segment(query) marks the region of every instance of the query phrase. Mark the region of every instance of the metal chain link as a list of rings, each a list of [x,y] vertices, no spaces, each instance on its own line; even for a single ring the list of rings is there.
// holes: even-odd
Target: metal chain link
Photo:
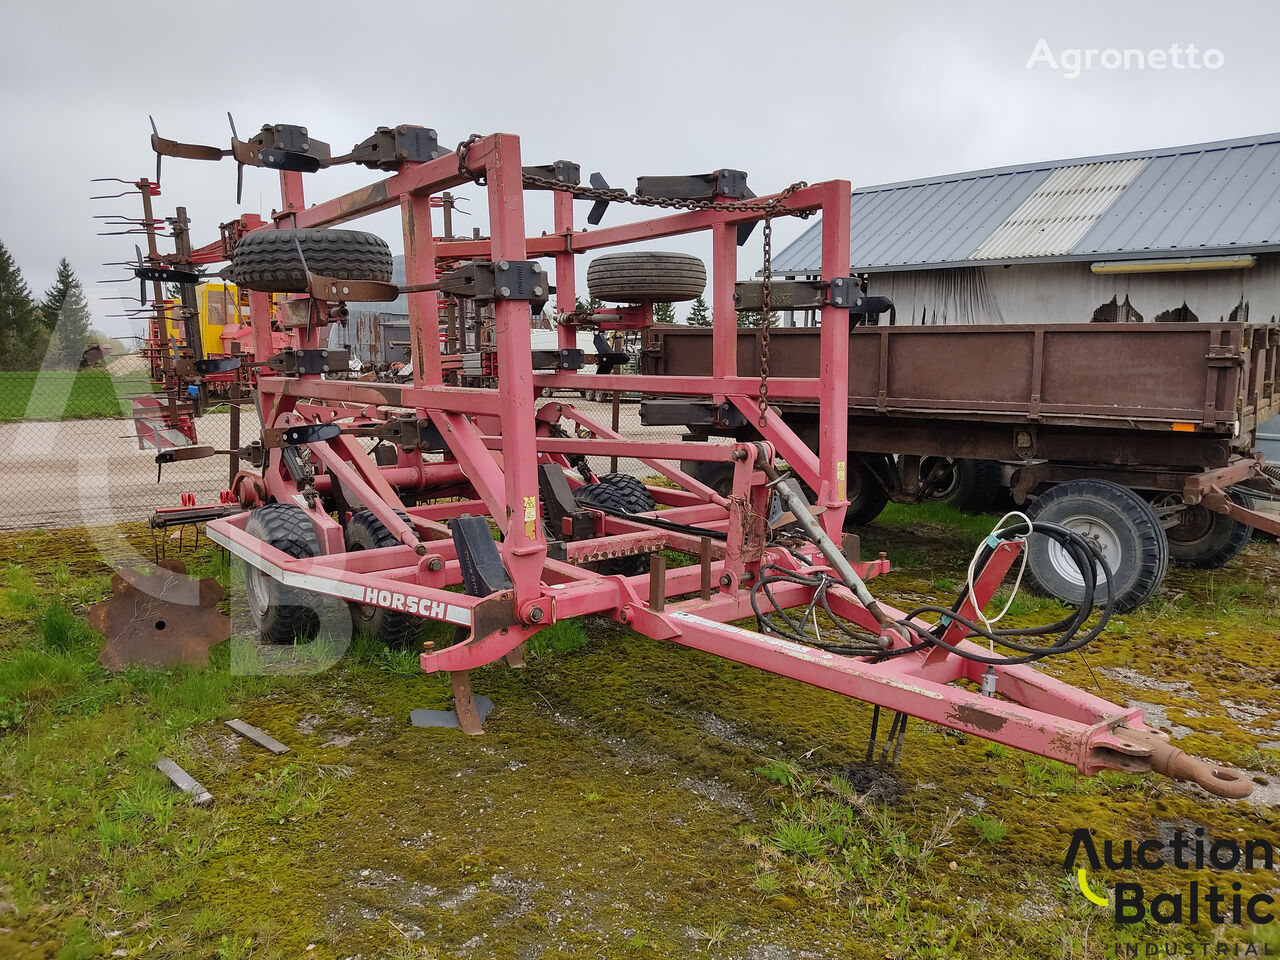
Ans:
[[[458,172],[479,185],[483,185],[487,183],[484,171],[475,171],[467,163],[467,155],[472,145],[483,139],[482,135],[473,133],[468,139],[459,143],[455,150],[458,161]]]
[[[763,431],[768,422],[768,385],[770,350],[771,307],[772,237],[772,216],[766,216],[763,221],[762,309],[761,314],[760,377],[758,403],[758,427]]]
[[[524,186],[570,193],[577,198],[692,211],[711,210],[730,212],[763,212],[763,243],[760,382],[758,406],[759,410],[758,425],[762,429],[767,425],[770,331],[771,325],[772,235],[772,218],[781,215],[807,219],[813,214],[813,210],[787,210],[783,205],[794,193],[809,186],[806,181],[797,181],[770,199],[724,200],[706,200],[641,196],[619,188],[602,188],[571,184],[541,176],[526,174],[522,178]],[[474,133],[469,139],[457,145],[459,172],[481,185],[485,182],[483,172],[478,172],[467,166],[466,157],[471,146],[483,137]]]

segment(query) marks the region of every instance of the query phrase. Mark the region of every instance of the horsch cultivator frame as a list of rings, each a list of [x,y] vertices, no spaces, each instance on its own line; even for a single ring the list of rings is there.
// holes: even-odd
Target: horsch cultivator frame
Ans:
[[[463,728],[479,732],[467,671],[498,660],[518,661],[523,643],[537,631],[564,619],[599,613],[653,638],[675,642],[894,710],[899,738],[908,715],[1068,763],[1081,771],[1160,772],[1232,798],[1250,793],[1247,777],[1188,756],[1143,723],[1141,710],[1119,706],[1048,677],[1030,663],[1046,652],[1075,649],[1082,639],[1041,649],[1017,632],[998,636],[1014,655],[972,641],[984,608],[1032,533],[1016,524],[989,537],[973,577],[953,607],[907,615],[873,599],[864,582],[889,569],[887,559],[852,563],[839,549],[846,499],[849,308],[850,183],[836,179],[756,199],[737,170],[696,177],[642,178],[636,193],[580,185],[576,164],[522,167],[520,140],[509,133],[473,137],[453,151],[436,149],[434,130],[387,127],[340,159],[301,128],[277,126],[227,152],[152,138],[157,153],[203,160],[223,155],[280,170],[282,205],[266,222],[247,219],[224,226],[222,239],[190,254],[194,264],[231,260],[230,278],[248,288],[254,355],[265,361],[254,386],[262,428],[261,462],[238,473],[229,497],[243,511],[207,522],[208,535],[245,563],[249,605],[265,635],[279,641],[316,632],[315,594],[348,601],[358,622],[392,639],[408,637],[420,617],[454,624],[460,641],[420,654],[424,672],[449,672]],[[608,248],[695,232],[710,232],[714,367],[711,377],[583,376],[577,328],[632,329],[652,322],[652,301],[584,314],[576,308],[575,257]],[[735,290],[738,242],[763,220],[766,248],[762,305],[769,311],[768,242],[772,218],[821,212],[823,275],[811,292],[821,311],[822,371],[816,380],[737,376]],[[627,439],[566,402],[541,398],[544,388],[588,388],[707,398],[760,425],[758,443],[654,442]],[[342,382],[323,375],[346,360],[326,347],[328,325],[344,318],[348,301],[383,301],[408,293],[413,365],[412,383]],[[498,389],[464,388],[445,382],[439,347],[440,302],[443,296],[471,297],[491,308],[496,335]],[[311,230],[326,230],[397,206],[402,213],[406,284],[324,263]],[[485,185],[491,237],[444,241],[432,236],[431,197],[470,181]],[[304,199],[304,173],[353,158],[388,174],[360,189],[315,204]],[[530,345],[530,304],[541,305],[552,291],[542,261],[554,262],[560,341],[549,372],[537,373]],[[612,201],[676,208],[640,222],[583,230],[575,223],[575,199],[593,201],[592,225]],[[817,401],[822,409],[818,449],[811,451],[767,405],[768,398]],[[638,459],[673,487],[591,475],[582,456]],[[733,491],[724,497],[680,470],[679,461],[732,463]],[[271,344],[272,291],[293,290],[275,312],[291,318],[292,346],[277,354]],[[555,232],[527,237],[524,204],[550,198]],[[802,642],[798,633],[821,605],[829,641]],[[271,257],[302,267],[292,286],[271,285]],[[395,459],[372,457],[360,441],[371,437],[395,445]],[[661,550],[687,555],[697,562],[667,569]],[[1061,631],[1085,640],[1085,612]],[[1086,566],[1096,561],[1064,539],[1062,547]],[[732,625],[756,614],[764,632]],[[609,485],[619,497],[582,496]]]

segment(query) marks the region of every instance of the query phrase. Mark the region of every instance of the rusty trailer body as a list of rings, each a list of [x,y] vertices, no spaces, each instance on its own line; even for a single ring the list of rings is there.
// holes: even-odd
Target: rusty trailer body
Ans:
[[[866,510],[850,509],[865,522],[885,497],[912,503],[928,497],[940,462],[1002,461],[1017,503],[1064,482],[1106,481],[1140,492],[1153,506],[1161,534],[1172,540],[1173,557],[1200,566],[1219,566],[1242,550],[1250,527],[1280,532],[1280,521],[1254,501],[1272,485],[1253,443],[1257,428],[1280,411],[1280,326],[1274,323],[1217,322],[1120,324],[1001,324],[954,326],[856,326],[849,331],[848,434],[852,463],[862,457],[868,486],[879,483]],[[664,325],[648,332],[642,359],[646,372],[691,377],[710,364],[710,334],[703,328]],[[752,425],[707,401],[669,398],[646,401],[641,410],[645,424],[684,424],[694,439],[721,433],[743,439],[752,435]],[[782,328],[771,330],[771,368],[781,376],[813,376],[820,368],[821,356],[815,328]],[[818,417],[812,403],[781,401],[781,414],[807,443],[817,443]],[[736,360],[741,371],[758,364],[761,330],[739,331]]]

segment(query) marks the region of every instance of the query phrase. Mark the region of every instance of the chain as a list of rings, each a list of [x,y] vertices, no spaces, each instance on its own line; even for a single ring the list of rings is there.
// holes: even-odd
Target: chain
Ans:
[[[758,426],[763,431],[768,422],[768,379],[769,373],[771,313],[772,229],[772,216],[766,216],[763,221],[762,307],[761,317],[760,374],[758,405]]]
[[[472,134],[468,139],[459,143],[455,150],[458,161],[458,167],[459,173],[480,185],[486,185],[485,172],[473,170],[467,163],[467,155],[472,145],[484,138],[479,134]]]
[[[771,307],[772,255],[772,218],[778,215],[794,216],[805,220],[813,214],[811,210],[789,210],[784,208],[785,201],[798,191],[809,186],[805,181],[797,181],[769,200],[709,200],[640,196],[619,188],[601,188],[567,183],[547,177],[525,174],[522,179],[524,186],[570,193],[577,198],[692,211],[711,210],[730,212],[763,212],[762,320],[758,426],[763,429],[767,425],[770,330],[772,324]],[[466,164],[466,157],[470,147],[482,137],[475,134],[457,145],[459,172],[481,185],[485,182],[483,173],[475,171]]]

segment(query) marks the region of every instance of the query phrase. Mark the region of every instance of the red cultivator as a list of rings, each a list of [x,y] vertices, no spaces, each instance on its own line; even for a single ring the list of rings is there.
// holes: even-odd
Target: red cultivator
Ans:
[[[832,181],[756,198],[738,170],[702,176],[641,178],[636,193],[580,184],[577,164],[523,167],[519,139],[506,133],[472,138],[453,151],[438,149],[434,131],[411,127],[384,129],[339,159],[301,128],[276,126],[226,152],[153,138],[157,153],[201,159],[222,155],[281,170],[282,204],[268,223],[231,225],[220,242],[191,252],[193,262],[231,261],[227,275],[249,294],[253,355],[264,358],[255,386],[263,440],[231,490],[240,512],[207,522],[208,535],[246,563],[249,607],[267,640],[309,639],[322,627],[317,594],[347,600],[357,625],[397,644],[410,641],[423,618],[457,625],[460,642],[421,653],[422,670],[450,672],[462,726],[478,732],[467,671],[503,658],[513,661],[532,634],[563,619],[600,613],[653,638],[669,640],[897,711],[924,720],[1069,763],[1082,771],[1160,772],[1232,798],[1250,793],[1246,777],[1190,758],[1142,723],[1142,715],[1047,677],[1031,664],[1042,656],[1077,649],[1099,633],[1084,622],[1091,609],[1037,631],[995,631],[980,614],[1031,535],[1053,537],[1106,599],[1108,571],[1071,531],[1023,522],[992,534],[955,606],[902,613],[874,600],[864,583],[887,570],[889,561],[851,562],[840,550],[846,489],[849,310],[858,294],[849,277],[849,183]],[[769,243],[773,218],[822,212],[821,329],[823,368],[818,379],[768,379],[767,342],[759,379],[737,375],[735,291],[738,243],[763,221],[766,272],[755,293],[770,316]],[[631,329],[652,323],[653,303],[696,296],[705,281],[700,261],[674,254],[625,254],[595,259],[587,278],[592,295],[620,306],[583,312],[576,303],[575,258],[610,247],[701,231],[711,233],[715,368],[711,377],[647,377],[599,372],[626,359],[601,349],[587,378],[577,331]],[[759,423],[756,442],[652,442],[627,439],[566,402],[539,399],[547,388],[621,390],[714,400],[724,418]],[[330,326],[345,321],[350,302],[409,298],[413,382],[344,382],[325,375],[346,368],[346,355],[327,346]],[[460,387],[439,349],[442,318],[461,314],[493,325],[497,389]],[[441,241],[432,233],[431,198],[470,180],[485,185],[491,238]],[[373,184],[332,199],[304,203],[303,173],[348,160],[388,172]],[[332,228],[393,206],[402,210],[407,281],[393,286],[386,245],[371,235]],[[593,227],[611,202],[675,208],[651,220],[581,231],[575,224],[575,198],[591,201]],[[768,405],[769,398],[808,399],[821,404],[817,451],[808,448]],[[554,264],[559,350],[531,351],[531,316],[553,293],[542,260]],[[624,474],[592,474],[585,455],[637,462],[670,484],[648,486]],[[732,470],[732,490],[724,496],[682,471],[680,461],[721,462]],[[527,237],[525,203],[550,196],[554,231]],[[275,316],[292,341],[284,351],[272,350],[272,294],[283,294]],[[754,615],[760,631],[732,625]],[[808,630],[821,614],[825,639]],[[667,569],[671,553],[692,561]]]

